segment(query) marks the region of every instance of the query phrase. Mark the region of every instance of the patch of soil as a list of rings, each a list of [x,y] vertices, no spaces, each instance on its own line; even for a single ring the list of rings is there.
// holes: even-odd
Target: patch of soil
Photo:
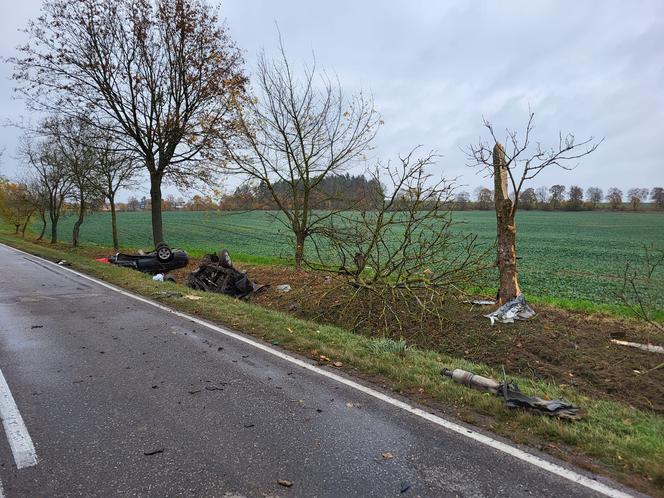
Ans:
[[[391,335],[404,338],[409,344],[496,367],[504,366],[508,375],[518,375],[571,386],[587,396],[616,400],[638,408],[664,413],[664,369],[651,370],[664,361],[664,355],[610,343],[613,337],[626,341],[664,345],[664,335],[638,322],[599,315],[565,311],[545,306],[536,306],[537,315],[528,321],[491,326],[489,320],[481,316],[493,310],[493,306],[475,306],[448,299],[442,311],[443,319],[424,322],[416,327],[403,327],[399,330],[386,330],[383,324],[366,324],[354,332],[372,336]],[[285,266],[236,264],[238,268],[247,272],[253,282],[270,285],[248,299],[255,304],[288,313],[305,319],[352,328],[346,317],[350,315],[339,310],[353,289],[319,272],[300,270]],[[178,281],[184,282],[189,271],[197,268],[197,261],[192,260],[187,268],[174,272]],[[281,284],[290,284],[290,292],[278,292],[275,287]],[[357,305],[350,313],[363,313],[362,307]]]

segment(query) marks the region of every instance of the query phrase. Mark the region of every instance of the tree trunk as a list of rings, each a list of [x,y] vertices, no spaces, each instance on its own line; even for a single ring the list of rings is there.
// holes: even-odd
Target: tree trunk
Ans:
[[[302,232],[296,232],[295,263],[296,270],[301,268],[304,256],[304,250],[305,234]]]
[[[151,179],[151,187],[150,191],[151,199],[151,208],[152,222],[153,240],[155,245],[163,241],[164,243],[162,218],[161,201],[162,197],[161,190],[161,177],[156,173],[150,173]]]
[[[57,242],[57,226],[58,220],[52,216],[51,217],[51,238],[50,243],[52,244],[56,244]]]
[[[80,240],[79,241],[80,227],[84,221],[85,209],[85,200],[83,196],[82,196],[80,201],[79,208],[78,218],[74,224],[73,228],[72,237],[72,247],[78,247]]]
[[[116,206],[115,207],[114,195],[109,196],[109,201],[111,213],[112,230],[113,244],[114,249],[119,249],[119,241],[117,229]]]
[[[19,233],[20,225],[19,223],[15,223],[15,234],[18,234]]]
[[[518,282],[516,263],[516,237],[515,212],[512,200],[509,198],[508,177],[503,146],[499,143],[496,143],[493,150],[493,159],[495,190],[495,206],[497,222],[497,264],[500,276],[500,285],[498,295],[498,304],[501,305],[515,298],[521,293]]]
[[[35,240],[39,240],[38,241],[42,240],[45,234],[46,228],[46,220],[45,213],[40,213],[40,215],[42,222],[42,226],[41,231],[39,237]]]
[[[22,227],[21,228],[21,233],[22,237],[25,237],[25,233],[28,225],[30,221],[32,215],[31,215],[27,217]]]

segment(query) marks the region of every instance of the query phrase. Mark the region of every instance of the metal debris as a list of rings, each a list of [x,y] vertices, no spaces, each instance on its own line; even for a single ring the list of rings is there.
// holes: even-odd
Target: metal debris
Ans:
[[[514,323],[515,320],[525,320],[531,318],[536,314],[532,308],[527,304],[523,294],[519,294],[516,298],[504,304],[493,312],[484,316],[490,319],[492,326],[496,322],[509,324],[510,323]]]
[[[504,399],[506,407],[513,408],[522,408],[534,410],[539,413],[564,419],[575,420],[581,418],[580,408],[572,404],[559,399],[551,400],[547,400],[537,397],[527,395],[521,392],[517,384],[505,382],[501,383],[493,379],[477,375],[461,369],[450,370],[446,368],[441,373],[456,382],[473,388],[491,393]]]

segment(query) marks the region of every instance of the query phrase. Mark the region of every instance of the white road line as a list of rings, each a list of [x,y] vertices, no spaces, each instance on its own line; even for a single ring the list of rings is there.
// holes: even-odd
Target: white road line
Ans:
[[[13,454],[16,465],[18,469],[35,465],[37,464],[37,457],[34,446],[5,378],[0,369],[0,414],[7,438]]]
[[[630,494],[602,483],[595,479],[583,475],[520,449],[418,408],[380,392],[334,373],[318,367],[261,343],[201,319],[173,309],[162,304],[155,302],[69,268],[61,266],[43,259],[58,268],[72,273],[127,297],[131,298],[175,315],[237,340],[313,372],[366,394],[470,439],[512,456],[539,468],[592,490],[613,498],[629,498]],[[28,253],[0,243],[1,245],[18,252],[32,256]]]

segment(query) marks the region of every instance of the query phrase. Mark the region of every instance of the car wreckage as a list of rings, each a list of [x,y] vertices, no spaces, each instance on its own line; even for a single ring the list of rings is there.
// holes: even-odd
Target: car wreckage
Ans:
[[[159,243],[155,246],[155,250],[146,254],[130,254],[118,253],[108,258],[109,263],[134,269],[146,273],[164,273],[187,266],[189,259],[188,255],[183,249],[171,249],[166,243]]]
[[[217,253],[204,256],[198,268],[190,273],[187,278],[187,286],[193,289],[197,290],[221,293],[238,298],[243,298],[265,287],[264,285],[259,285],[253,282],[248,278],[247,274],[239,271],[233,266],[230,256],[227,250],[222,250]]]

